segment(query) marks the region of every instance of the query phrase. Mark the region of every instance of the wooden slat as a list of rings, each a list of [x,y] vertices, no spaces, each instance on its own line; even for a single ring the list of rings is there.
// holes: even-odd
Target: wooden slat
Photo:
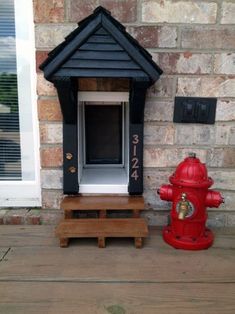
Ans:
[[[74,313],[89,314],[127,314],[131,313],[138,314],[222,314],[234,313],[235,303],[235,284],[200,284],[172,283],[168,284],[130,283],[107,283],[103,282],[91,283],[47,282],[2,282],[0,285],[0,313],[21,314],[40,314],[44,313],[51,314],[70,314]]]
[[[116,44],[104,44],[90,43],[86,43],[79,47],[79,50],[85,50],[102,51],[124,51],[124,50],[120,45]]]
[[[88,38],[87,43],[109,43],[116,44],[116,41],[109,35],[97,35],[95,34]]]
[[[109,218],[109,219],[100,218],[98,219],[68,219],[61,221],[56,230],[56,235],[61,238],[86,237],[84,238],[93,237],[147,237],[148,233],[147,225],[145,219],[141,218],[135,218],[113,219]]]
[[[140,283],[142,282],[171,284],[172,282],[185,283],[215,283],[215,287],[218,283],[235,283],[235,250],[213,248],[196,252],[192,251],[175,250],[175,249],[162,242],[161,236],[160,232],[156,237],[149,240],[154,240],[151,247],[147,238],[143,250],[136,250],[133,245],[133,240],[123,239],[108,239],[106,250],[101,250],[96,247],[98,241],[94,240],[81,239],[72,241],[70,246],[66,253],[56,245],[48,247],[44,246],[30,247],[12,247],[10,251],[7,255],[7,260],[0,263],[0,280],[16,280],[75,281],[87,281],[94,282],[98,281],[133,282]],[[73,245],[73,242],[78,242],[80,245]]]
[[[99,35],[110,35],[104,28],[100,27],[94,34]]]
[[[10,247],[22,247],[26,246],[28,247],[47,246],[52,246],[56,247],[58,245],[58,241],[54,234],[55,225],[29,225],[25,226],[19,225],[1,225],[0,247],[3,249],[0,251],[4,252]],[[215,233],[215,238],[213,246],[211,250],[216,249],[230,250],[235,250],[235,228],[219,228],[212,231]],[[165,249],[166,245],[163,240],[161,234],[161,227],[149,227],[150,233],[149,237],[145,241],[145,246],[152,249],[157,250]],[[128,240],[124,240],[124,242],[120,242],[115,241],[112,245],[113,247],[120,246],[124,247],[129,246]],[[88,240],[82,243],[87,245],[88,247],[92,245],[93,240]]]
[[[54,231],[55,226],[51,225],[44,226],[40,225],[29,225],[25,226],[19,225],[1,225],[0,247],[5,248],[11,247],[32,246],[53,246],[57,245],[57,239],[55,238]]]
[[[141,51],[135,48],[135,47],[122,32],[119,32],[115,24],[112,23],[107,16],[103,16],[102,18],[102,22],[105,28],[109,29],[112,34],[114,38],[130,55],[134,61],[141,65],[151,78],[152,80],[156,81],[159,77],[159,73],[156,69],[156,67],[152,64],[151,63],[150,58],[147,59]]]
[[[109,77],[115,78],[113,77],[122,78],[128,78],[137,77],[141,78],[148,79],[148,77],[146,73],[140,70],[122,69],[117,69],[114,71],[111,69],[76,69],[60,68],[56,73],[57,78],[58,77],[65,76],[78,77],[98,77],[96,78],[103,77]]]
[[[45,238],[49,238],[51,243],[52,226],[1,226],[0,247],[6,247],[9,243],[12,247],[6,257],[0,264],[0,313],[22,314],[29,313],[39,314],[44,313],[52,314],[93,313],[101,314],[105,313],[166,314],[207,314],[234,313],[235,303],[235,255],[234,246],[234,228],[214,229],[216,237],[214,246],[207,250],[195,252],[176,250],[165,244],[162,240],[160,229],[154,228],[141,251],[136,250],[125,240],[116,240],[104,250],[99,250],[91,240],[81,240],[80,247],[72,246],[65,252],[56,246],[46,246]],[[6,248],[0,251],[5,252]]]
[[[131,59],[127,53],[122,51],[85,51],[79,50],[75,52],[71,58],[71,60],[77,59],[84,60],[94,59],[95,60],[131,60]]]
[[[140,69],[139,65],[138,65],[132,61],[128,61],[98,60],[76,60],[72,59],[63,64],[62,68],[84,69],[136,69]]]
[[[59,53],[44,69],[44,73],[45,77],[50,77],[50,76],[54,71],[58,69],[58,68],[64,60],[67,60],[70,56],[76,49],[78,47],[78,43],[82,42],[87,39],[87,37],[91,35],[93,31],[95,31],[97,27],[100,23],[100,16],[98,16],[92,21],[91,21],[88,28],[87,27],[81,30],[81,32],[63,48],[63,54]]]
[[[0,248],[0,261],[1,261],[7,252],[9,248],[4,248],[6,249]]]
[[[77,196],[75,197],[66,197],[62,200],[61,205],[61,209],[66,210],[97,210],[101,209],[112,210],[127,210],[131,209],[135,210],[144,210],[144,198],[141,196],[136,197],[128,196]]]

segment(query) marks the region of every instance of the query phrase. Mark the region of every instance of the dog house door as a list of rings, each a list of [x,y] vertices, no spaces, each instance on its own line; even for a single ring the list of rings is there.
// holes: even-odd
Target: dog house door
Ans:
[[[79,92],[78,97],[78,104],[79,108],[78,112],[79,136],[79,184],[81,193],[128,193],[128,140],[128,123],[129,119],[128,106],[128,101],[129,93],[111,92]]]

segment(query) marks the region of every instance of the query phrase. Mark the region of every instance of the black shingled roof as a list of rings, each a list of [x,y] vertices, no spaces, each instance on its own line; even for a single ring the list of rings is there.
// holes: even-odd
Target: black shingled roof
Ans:
[[[43,70],[46,79],[53,81],[54,76],[71,76],[84,77],[92,76],[91,72],[97,77],[106,75],[112,77],[115,71],[117,72],[114,76],[120,75],[120,77],[125,76],[133,77],[146,76],[152,84],[157,80],[162,73],[162,71],[152,59],[152,57],[131,35],[127,33],[124,26],[111,16],[110,12],[100,6],[94,10],[92,14],[78,23],[78,27],[66,37],[64,41],[55,48],[48,54],[48,58],[40,65],[40,69]],[[91,55],[91,49],[93,53],[91,58],[85,62],[86,58],[86,53]],[[96,70],[92,72],[93,68],[88,69],[88,64],[90,68],[93,64]],[[110,52],[105,52],[106,46]],[[117,68],[120,62],[120,69]],[[102,58],[102,50],[104,55]],[[103,64],[99,60],[102,59]],[[112,64],[116,65],[113,68]],[[114,56],[116,52],[117,57]]]

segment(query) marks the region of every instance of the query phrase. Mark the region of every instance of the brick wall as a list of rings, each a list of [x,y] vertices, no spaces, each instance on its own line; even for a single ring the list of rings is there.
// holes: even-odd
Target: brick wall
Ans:
[[[209,173],[215,180],[214,188],[221,190],[226,200],[225,204],[218,209],[209,210],[209,225],[224,226],[235,225],[235,51],[235,1],[209,0],[202,1],[170,0],[54,0],[34,0],[36,47],[36,59],[38,65],[44,60],[48,52],[63,40],[64,36],[69,33],[76,27],[76,23],[91,13],[98,5],[102,5],[111,11],[113,16],[125,25],[127,29],[153,56],[164,72],[159,81],[148,91],[145,114],[144,180],[146,205],[150,210],[147,214],[151,224],[161,224],[166,223],[170,205],[156,197],[155,190],[163,183],[167,183],[169,176],[177,164],[191,151],[196,152],[203,162],[207,163]],[[38,71],[38,109],[40,124],[41,150],[41,167],[43,209],[40,215],[42,223],[55,222],[58,215],[59,202],[62,196],[62,133],[61,114],[55,90],[51,84],[44,80],[42,73]],[[183,124],[172,124],[174,96],[189,96],[218,97],[215,125]]]

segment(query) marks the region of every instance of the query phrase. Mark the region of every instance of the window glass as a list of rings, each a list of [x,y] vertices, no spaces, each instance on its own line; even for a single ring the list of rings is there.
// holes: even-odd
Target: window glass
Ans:
[[[21,149],[20,144],[19,113],[18,98],[17,75],[16,52],[16,43],[14,1],[12,0],[1,0],[0,5],[0,180],[21,180],[22,176],[21,169]]]
[[[39,136],[36,99],[36,85],[35,46],[33,15],[33,0],[0,0],[0,207],[41,206],[40,173],[39,150]]]

